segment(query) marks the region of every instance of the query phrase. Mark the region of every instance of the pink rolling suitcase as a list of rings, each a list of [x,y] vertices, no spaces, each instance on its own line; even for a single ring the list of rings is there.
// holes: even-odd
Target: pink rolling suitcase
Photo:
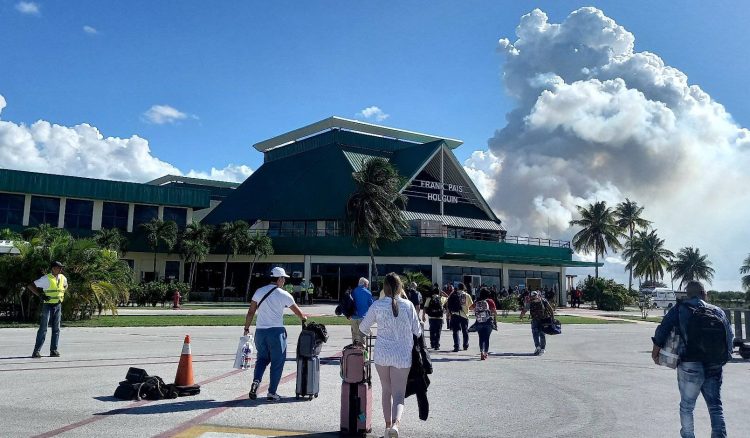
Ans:
[[[367,346],[353,344],[345,347],[342,355],[341,366],[342,387],[341,396],[340,430],[342,435],[349,436],[363,436],[372,431],[372,389],[371,380],[372,346],[373,336],[368,336],[367,341]]]

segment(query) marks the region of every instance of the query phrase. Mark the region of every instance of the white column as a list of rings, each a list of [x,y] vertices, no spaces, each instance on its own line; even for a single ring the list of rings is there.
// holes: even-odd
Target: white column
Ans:
[[[317,222],[317,232],[318,236],[325,236],[326,225],[324,220],[320,220],[318,221]]]
[[[560,280],[558,288],[560,295],[560,301],[562,306],[568,306],[567,289],[567,280],[565,275],[566,273],[566,268],[562,265],[560,268]]]
[[[29,225],[31,197],[30,193],[25,195],[24,204],[24,208],[22,221],[22,225],[25,226],[29,226]]]
[[[311,279],[311,256],[307,255],[304,256],[304,262],[303,277],[308,283]]]
[[[508,290],[510,290],[509,275],[509,270],[504,264],[502,267],[502,285]]]
[[[59,201],[59,209],[58,222],[57,227],[60,228],[64,228],[64,222],[66,207],[66,199],[65,197],[61,197]]]
[[[186,219],[186,225],[189,224],[193,223],[193,208],[187,208]]]
[[[432,283],[438,283],[442,289],[443,282],[442,263],[439,257],[431,257],[432,277]]]
[[[92,226],[92,230],[96,231],[101,230],[102,226],[103,206],[103,201],[99,200],[93,202]]]
[[[127,227],[126,231],[130,233],[131,232],[133,232],[134,224],[134,204],[130,202],[128,210],[128,218]]]
[[[158,206],[158,218],[159,220],[163,220],[163,218],[164,206],[160,206],[162,205]]]

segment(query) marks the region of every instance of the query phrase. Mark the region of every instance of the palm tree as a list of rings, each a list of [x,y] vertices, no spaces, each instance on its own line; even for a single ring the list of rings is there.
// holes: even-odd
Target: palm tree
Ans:
[[[180,253],[186,262],[190,264],[188,279],[188,283],[192,291],[197,264],[204,261],[210,252],[213,227],[196,222],[188,224],[182,233],[178,244]]]
[[[684,247],[677,253],[676,258],[672,264],[674,276],[680,279],[679,288],[681,289],[683,284],[693,280],[698,281],[704,280],[710,284],[715,272],[713,268],[710,267],[711,263],[707,258],[707,255],[701,255],[699,248],[688,247]]]
[[[740,269],[740,274],[749,274],[742,277],[742,285],[750,294],[750,253],[747,258],[743,262],[743,264]]]
[[[153,269],[155,280],[157,276],[156,264],[157,262],[157,252],[160,243],[164,243],[167,247],[168,251],[172,250],[176,244],[178,228],[176,223],[173,221],[165,221],[155,218],[145,224],[141,224],[140,227],[144,230],[149,247],[151,248],[154,254]]]
[[[228,267],[228,263],[231,256],[236,256],[247,248],[249,237],[249,224],[239,219],[238,221],[222,223],[219,227],[219,236],[220,240],[226,247],[226,257],[224,265],[224,269],[221,293],[221,300],[223,301],[225,292]]]
[[[615,252],[623,247],[622,246],[619,239],[625,237],[621,228],[617,225],[614,212],[606,206],[606,201],[599,201],[586,207],[576,206],[581,219],[571,220],[569,225],[583,227],[580,231],[575,234],[572,241],[575,251],[594,252],[597,266],[595,268],[595,278],[598,278],[598,264],[599,256],[603,257],[607,252],[607,246]]]
[[[128,241],[126,237],[122,235],[119,229],[115,228],[106,228],[100,230],[95,233],[93,239],[100,247],[118,252],[120,256],[124,256],[127,251]]]
[[[248,279],[246,285],[246,289],[245,293],[247,302],[249,298],[251,281],[255,263],[256,263],[259,258],[273,255],[274,251],[271,238],[266,235],[256,233],[252,233],[249,237],[245,249],[247,254],[253,257],[249,267]]]
[[[0,240],[14,241],[18,241],[22,239],[22,235],[16,232],[15,232],[8,228],[3,228],[5,229],[0,229]]]
[[[626,267],[633,270],[638,277],[644,277],[653,284],[657,281],[662,279],[664,275],[665,269],[670,269],[670,258],[673,257],[673,253],[664,247],[664,239],[659,238],[655,229],[649,232],[638,231],[634,236],[628,249],[624,251],[624,255],[629,261]]]
[[[637,203],[626,198],[624,202],[619,203],[616,208],[614,213],[617,220],[617,225],[621,228],[629,232],[628,243],[628,247],[631,244],[635,230],[647,228],[651,222],[640,217],[645,207],[640,207]],[[633,270],[630,266],[629,273],[629,279],[628,290],[632,290],[632,276]]]
[[[378,240],[395,241],[401,239],[401,233],[407,229],[407,223],[402,215],[401,210],[407,201],[407,197],[399,192],[404,182],[396,170],[386,159],[375,157],[364,161],[361,170],[352,174],[356,188],[348,200],[347,205],[347,215],[351,224],[354,245],[367,244],[376,282],[378,277],[377,266],[375,262],[374,251],[379,249]]]

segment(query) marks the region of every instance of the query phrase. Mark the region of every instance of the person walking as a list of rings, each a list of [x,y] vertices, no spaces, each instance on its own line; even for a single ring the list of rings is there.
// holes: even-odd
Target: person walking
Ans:
[[[470,306],[470,310],[474,310],[476,321],[476,331],[479,338],[480,360],[486,360],[489,352],[489,342],[491,334],[495,326],[495,319],[497,316],[497,308],[489,290],[483,287],[479,292],[479,299]]]
[[[531,293],[526,289],[524,289],[520,296],[519,301],[521,308],[521,312],[519,318],[523,319],[525,315],[529,310],[530,302],[531,298],[530,295]]]
[[[474,303],[471,297],[467,292],[463,283],[459,283],[456,291],[448,297],[446,305],[451,314],[451,329],[453,333],[453,337],[454,345],[453,352],[459,352],[459,337],[458,332],[461,331],[463,336],[463,350],[467,350],[469,345],[468,323],[469,319],[468,315],[470,306]]]
[[[653,338],[652,360],[659,365],[659,352],[665,345],[673,328],[682,339],[685,348],[680,353],[680,362],[677,368],[677,380],[681,399],[679,407],[681,428],[680,433],[683,438],[695,438],[693,414],[697,398],[702,393],[709,413],[712,431],[711,438],[725,438],[727,434],[721,398],[723,366],[730,360],[733,347],[734,333],[725,313],[721,308],[707,303],[707,294],[702,284],[697,281],[689,281],[685,288],[687,299],[669,310],[657,328]]]
[[[542,297],[540,291],[532,291],[529,296],[529,310],[531,322],[532,335],[535,347],[534,355],[539,356],[543,355],[545,353],[546,343],[546,338],[545,334],[542,330],[543,321],[554,316],[554,311],[546,299]]]
[[[412,362],[413,337],[421,336],[421,328],[415,308],[409,300],[404,298],[403,287],[399,276],[393,272],[385,276],[383,288],[385,296],[374,303],[361,322],[360,329],[363,333],[369,334],[372,326],[377,322],[377,342],[375,346],[374,361],[382,388],[382,406],[385,424],[384,438],[398,438],[404,406],[407,381]]]
[[[444,306],[448,298],[441,296],[440,289],[436,288],[432,290],[432,295],[426,299],[424,307],[422,309],[422,319],[425,323],[429,317],[430,347],[434,350],[439,350],[440,346],[440,337],[443,323]]]
[[[421,309],[422,297],[421,293],[417,289],[417,282],[411,282],[406,292],[409,300],[413,304],[418,315],[419,315]]]
[[[51,262],[50,272],[26,286],[34,294],[43,299],[43,303],[40,316],[40,325],[37,333],[36,340],[32,355],[33,358],[41,358],[40,351],[45,341],[48,326],[51,324],[52,328],[52,335],[50,345],[50,357],[61,357],[58,348],[60,331],[62,304],[68,285],[67,279],[62,273],[64,266],[60,261]]]
[[[269,285],[261,287],[255,291],[247,313],[243,334],[247,337],[256,312],[258,316],[254,336],[257,353],[257,358],[249,398],[253,400],[257,398],[257,392],[266,368],[270,363],[270,381],[267,396],[268,401],[278,401],[281,397],[276,393],[283,371],[284,364],[286,360],[286,346],[287,334],[283,321],[284,309],[288,307],[300,318],[303,323],[307,320],[306,316],[295,303],[293,297],[283,289],[288,276],[282,267],[274,267],[271,272],[271,281]]]
[[[363,277],[358,280],[358,285],[352,293],[352,298],[354,302],[355,311],[351,318],[351,328],[352,342],[365,345],[365,335],[360,331],[359,327],[362,320],[374,302],[371,291],[368,289],[369,285],[369,281]]]

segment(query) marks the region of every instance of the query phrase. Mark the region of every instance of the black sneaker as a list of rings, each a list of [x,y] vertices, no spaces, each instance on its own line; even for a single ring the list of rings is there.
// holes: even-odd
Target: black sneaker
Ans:
[[[252,383],[250,392],[249,393],[249,399],[254,400],[257,398],[257,391],[259,387],[260,382],[256,380]]]
[[[456,352],[457,352],[460,350],[456,347],[451,351]]]
[[[55,350],[54,350],[50,352],[50,357],[60,357],[60,355],[59,351]]]
[[[34,358],[40,358],[42,357],[39,351],[35,351],[33,352],[31,357]]]

